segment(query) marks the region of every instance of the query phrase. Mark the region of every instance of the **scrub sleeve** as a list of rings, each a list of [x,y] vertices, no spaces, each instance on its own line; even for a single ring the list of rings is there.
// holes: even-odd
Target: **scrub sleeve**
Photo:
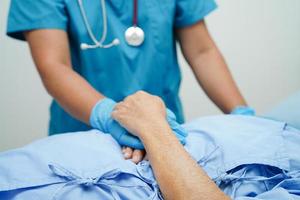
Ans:
[[[67,15],[65,9],[65,5],[63,0],[12,0],[10,6],[8,18],[7,29],[7,35],[16,39],[25,40],[23,32],[38,29],[56,29],[67,30]]]
[[[193,25],[194,24],[202,20],[211,12],[217,8],[217,3],[213,0],[177,0],[176,4],[176,8],[175,19],[174,24],[176,28],[180,28]]]

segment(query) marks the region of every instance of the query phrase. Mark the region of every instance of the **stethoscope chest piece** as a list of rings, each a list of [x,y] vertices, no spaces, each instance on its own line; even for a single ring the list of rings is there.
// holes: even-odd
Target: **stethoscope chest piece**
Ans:
[[[136,26],[131,26],[133,27],[129,27],[125,32],[125,39],[128,45],[133,46],[139,46],[144,42],[145,36],[144,31],[140,28]]]

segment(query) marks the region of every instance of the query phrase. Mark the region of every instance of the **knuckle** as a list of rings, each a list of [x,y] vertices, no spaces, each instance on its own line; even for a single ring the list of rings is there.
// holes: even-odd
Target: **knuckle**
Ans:
[[[121,108],[123,106],[124,102],[125,101],[121,101],[115,105],[115,108]]]
[[[130,109],[130,105],[132,101],[133,100],[129,100],[129,101],[124,102],[122,109],[124,110],[128,110],[129,107]]]
[[[126,97],[127,100],[131,100],[133,97],[133,95],[130,95]]]
[[[158,96],[153,96],[153,98],[156,102],[161,103],[162,101],[162,99]]]
[[[130,95],[128,96],[124,99],[124,103],[127,104],[133,100],[134,99],[134,95]]]
[[[147,93],[145,91],[141,90],[140,90],[135,94],[141,95],[145,95]]]

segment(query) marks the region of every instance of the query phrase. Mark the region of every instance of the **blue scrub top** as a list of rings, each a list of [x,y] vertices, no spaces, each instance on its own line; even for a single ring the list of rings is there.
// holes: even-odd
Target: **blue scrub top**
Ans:
[[[120,40],[120,45],[109,49],[94,49],[82,51],[79,47],[81,43],[92,43],[84,24],[77,0],[40,0],[36,1],[28,0],[12,0],[8,20],[7,34],[15,39],[25,40],[23,33],[25,31],[40,29],[60,29],[68,32],[72,65],[73,69],[83,77],[97,90],[104,95],[118,102],[127,96],[139,90],[143,90],[161,97],[165,102],[166,106],[175,113],[179,122],[184,122],[183,112],[181,102],[178,94],[181,78],[176,51],[174,29],[192,25],[203,19],[206,15],[216,8],[215,0],[173,0],[162,3],[158,0],[140,0],[138,6],[138,24],[145,32],[145,42],[139,47],[132,47],[127,44],[124,37],[124,33],[128,27],[132,26],[133,10],[133,1],[123,0],[116,0],[106,1],[106,5],[108,20],[108,36],[105,43],[109,42],[116,38]],[[49,134],[89,130],[90,127],[75,119],[63,110],[56,101],[53,101],[50,109],[51,115],[50,121]],[[83,1],[89,22],[95,35],[100,39],[103,27],[100,1],[90,0]]]

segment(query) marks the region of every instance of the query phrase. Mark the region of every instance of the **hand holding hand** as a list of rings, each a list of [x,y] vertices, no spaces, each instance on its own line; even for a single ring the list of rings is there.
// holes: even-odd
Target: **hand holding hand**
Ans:
[[[129,96],[122,102],[116,105],[114,111],[112,112],[113,118],[117,120],[124,127],[133,134],[139,137],[149,129],[156,127],[164,126],[167,122],[168,123],[176,136],[182,144],[185,144],[185,138],[187,135],[186,131],[176,122],[176,118],[173,112],[166,108],[163,101],[159,97],[151,95],[143,91],[139,91],[133,95]]]
[[[90,118],[90,123],[92,127],[97,129],[105,133],[112,135],[112,136],[120,145],[134,147],[132,148],[139,149],[144,149],[143,145],[140,140],[136,137],[132,135],[116,121],[112,118],[111,114],[116,104],[113,100],[106,98],[101,100],[94,106]]]
[[[142,91],[140,91],[128,97],[123,101],[116,105],[114,110],[112,113],[113,118],[117,120],[120,124],[133,134],[141,138],[140,134],[145,132],[149,128],[159,125],[163,123],[167,123],[166,118],[166,110],[165,106],[163,102],[159,97],[151,95]]]

